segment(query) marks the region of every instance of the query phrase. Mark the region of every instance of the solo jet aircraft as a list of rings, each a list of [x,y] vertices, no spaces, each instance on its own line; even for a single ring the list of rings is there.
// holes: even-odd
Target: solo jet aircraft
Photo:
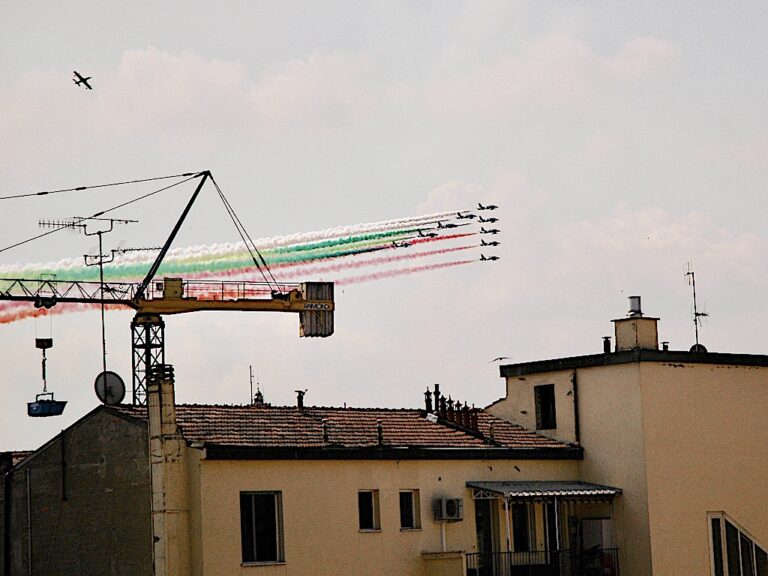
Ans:
[[[487,229],[487,230],[483,227],[481,227],[480,232],[482,234],[492,234],[494,235],[499,233],[501,231],[498,229]]]
[[[84,85],[85,88],[92,90],[92,88],[88,82],[92,77],[84,77],[79,73],[77,71],[73,71],[76,78],[73,78],[73,82],[77,85]]]
[[[480,203],[478,203],[478,210],[494,210],[498,208],[498,206],[493,204],[485,205],[485,206]]]
[[[487,242],[483,239],[481,237],[481,246],[499,246],[500,244],[501,243],[497,241],[493,241]]]
[[[426,238],[433,238],[438,236],[438,234],[433,232],[430,232],[424,233],[422,229],[418,230],[419,237]]]
[[[457,217],[460,219],[473,219],[477,217],[478,216],[472,213],[462,214],[461,212],[457,212]]]
[[[481,255],[480,261],[495,261],[500,259],[500,257],[496,256],[492,256],[486,257],[482,254]]]
[[[494,223],[498,221],[498,218],[492,217],[486,218],[482,218],[484,217],[480,216],[478,222],[483,223]]]

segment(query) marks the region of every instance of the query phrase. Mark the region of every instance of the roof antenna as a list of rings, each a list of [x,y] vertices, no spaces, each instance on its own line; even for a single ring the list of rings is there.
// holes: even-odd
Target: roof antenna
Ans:
[[[695,274],[689,261],[686,265],[684,274],[687,284],[692,286],[693,302],[693,319],[695,330],[695,345],[689,350],[692,352],[707,352],[706,347],[705,347],[699,343],[699,335],[698,330],[701,323],[701,318],[709,315],[703,312],[698,312],[695,279]]]

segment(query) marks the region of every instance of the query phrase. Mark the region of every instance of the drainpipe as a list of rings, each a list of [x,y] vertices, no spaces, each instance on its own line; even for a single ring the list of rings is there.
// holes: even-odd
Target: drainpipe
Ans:
[[[574,426],[575,444],[580,445],[580,420],[579,413],[578,390],[577,371],[573,370],[571,377],[572,388],[573,392],[574,418]]]
[[[555,495],[554,500],[555,526],[556,530],[556,550],[560,551],[561,547],[560,521],[559,517],[560,515],[558,501],[557,497]]]
[[[446,553],[447,549],[446,526],[446,522],[442,520],[441,525],[441,551]]]
[[[509,507],[509,499],[504,497],[506,530],[507,542],[506,548],[507,552],[511,552],[511,529]]]
[[[12,491],[13,473],[11,468],[3,474],[4,499],[3,514],[3,548],[4,552],[3,559],[3,575],[10,576],[11,566],[11,507]]]
[[[32,535],[31,512],[31,469],[27,466],[26,473],[27,519],[27,572],[28,576],[32,576]]]

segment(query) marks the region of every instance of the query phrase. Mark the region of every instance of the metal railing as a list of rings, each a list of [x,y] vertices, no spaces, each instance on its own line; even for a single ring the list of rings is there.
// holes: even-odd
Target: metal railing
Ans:
[[[593,548],[582,551],[561,550],[528,552],[473,553],[467,555],[467,576],[619,576],[618,548],[602,549]]]

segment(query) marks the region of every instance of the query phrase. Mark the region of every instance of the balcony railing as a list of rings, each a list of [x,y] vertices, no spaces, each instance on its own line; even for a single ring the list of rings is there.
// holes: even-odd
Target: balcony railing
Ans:
[[[619,576],[618,555],[618,548],[604,549],[594,548],[582,551],[558,550],[554,551],[481,553],[467,554],[467,576]]]

